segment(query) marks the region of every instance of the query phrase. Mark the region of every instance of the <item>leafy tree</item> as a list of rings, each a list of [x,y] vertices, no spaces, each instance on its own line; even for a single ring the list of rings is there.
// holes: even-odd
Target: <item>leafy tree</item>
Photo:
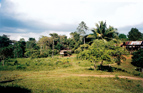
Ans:
[[[39,49],[39,47],[37,46],[35,38],[29,38],[29,41],[26,42],[26,51],[24,55],[27,57],[31,57],[33,53],[37,52]]]
[[[93,34],[91,34],[87,37],[89,38],[102,39],[105,41],[108,41],[118,38],[118,34],[117,29],[111,26],[110,26],[107,28],[106,22],[101,21],[101,22],[98,23],[100,24],[96,24],[96,28],[95,28],[92,30]]]
[[[127,40],[127,36],[124,34],[119,34],[119,39],[123,41],[126,41]]]
[[[82,21],[77,28],[77,32],[82,36],[83,36],[84,40],[84,45],[85,43],[85,37],[84,37],[86,33],[87,30],[88,32],[88,27],[87,27],[85,22],[83,21]]]
[[[141,49],[133,53],[132,62],[132,64],[136,66],[141,68],[141,72],[143,72],[143,49]]]
[[[0,36],[0,48],[5,47],[9,47],[7,46],[11,45],[11,41],[8,37],[7,35],[2,35],[4,36]]]
[[[58,40],[58,34],[56,33],[50,33],[51,38],[52,36],[53,42],[53,47],[52,54],[52,58],[54,55],[54,43],[57,38]]]
[[[13,50],[14,56],[15,58],[24,57],[25,49],[26,43],[24,39],[25,38],[21,38],[20,41],[16,42],[14,45],[14,52]]]
[[[70,34],[72,39],[76,42],[80,41],[80,34],[79,34],[76,32],[71,32]]]
[[[38,43],[37,44],[40,48],[40,57],[47,57],[48,55],[52,55],[48,53],[51,53],[49,52],[48,51],[50,51],[52,49],[52,45],[53,41],[51,37],[43,36],[41,38],[40,36]],[[47,53],[46,52],[47,50]]]
[[[10,45],[10,46],[2,48],[0,48],[0,61],[3,61],[3,65],[4,67],[4,63],[5,59],[9,58],[13,58],[13,49],[14,49],[12,45]]]
[[[88,49],[89,47],[89,45],[87,44],[82,44],[84,45],[80,45],[80,47],[78,47],[75,51],[75,53],[79,53],[83,51],[84,49]]]
[[[129,32],[127,36],[128,36],[129,40],[133,41],[140,40],[142,37],[141,31],[140,33],[139,30],[136,28],[131,28],[131,30]]]
[[[58,47],[56,49],[60,50],[68,48],[68,43],[67,45],[68,40],[66,35],[59,35],[59,39],[57,45]]]
[[[106,42],[103,40],[95,40],[89,48],[90,49],[85,50],[81,52],[77,55],[77,58],[84,60],[88,60],[92,62],[94,62],[94,66],[96,69],[96,62],[101,62],[100,66],[101,64],[101,68],[102,66],[104,61],[110,62],[109,63],[114,61],[112,57],[116,57],[114,58],[118,59],[120,58],[121,59],[124,57],[121,55],[126,54],[127,51],[123,48],[116,46],[115,47],[116,43],[112,42],[114,41]],[[121,60],[119,60],[115,62],[120,63],[121,63]]]

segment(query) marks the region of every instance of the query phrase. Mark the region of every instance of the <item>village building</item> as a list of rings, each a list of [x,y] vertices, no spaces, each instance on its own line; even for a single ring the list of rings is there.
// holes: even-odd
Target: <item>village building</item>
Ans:
[[[72,51],[70,50],[61,50],[60,53],[61,56],[70,56]]]
[[[126,41],[128,42],[123,42],[123,45],[122,43],[121,47],[125,47],[128,51],[133,52],[140,49],[141,47],[143,50],[143,41]]]

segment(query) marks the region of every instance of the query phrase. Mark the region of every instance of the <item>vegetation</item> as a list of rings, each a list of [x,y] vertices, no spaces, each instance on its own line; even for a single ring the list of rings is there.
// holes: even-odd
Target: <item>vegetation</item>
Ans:
[[[121,79],[120,76],[135,76],[137,79],[137,76],[143,77],[143,73],[139,72],[134,69],[135,68],[132,64],[131,66],[131,61],[132,60],[128,59],[122,63],[123,64],[119,66],[115,64],[110,67],[114,70],[111,72],[107,70],[109,69],[104,68],[104,70],[90,70],[89,68],[93,66],[94,64],[89,61],[81,60],[77,60],[76,57],[69,57],[61,58],[58,56],[54,56],[54,58],[49,57],[47,58],[39,58],[33,59],[25,58],[10,59],[6,61],[6,63],[5,67],[4,67],[0,65],[0,75],[0,89],[3,90],[9,89],[9,91],[16,91],[13,89],[18,89],[19,91],[32,92],[51,92],[55,93],[80,92],[110,92],[120,92],[118,93],[125,92],[139,92],[139,93],[143,92],[143,90],[142,81],[138,80],[126,79]],[[110,77],[102,77],[100,76],[105,76],[103,75],[110,75]],[[108,66],[108,62],[104,62],[104,65]],[[99,77],[94,77],[94,75],[99,75]],[[101,63],[97,63],[98,66]],[[79,76],[82,75],[84,76]]]
[[[133,58],[132,56],[133,61],[132,59],[132,64],[136,66],[141,68],[141,72],[143,72],[143,49],[141,49],[133,53]]]
[[[91,34],[87,37],[91,37],[97,39],[102,39],[106,41],[111,41],[109,40],[117,39],[118,35],[117,29],[111,26],[110,26],[107,28],[106,22],[101,21],[101,22],[98,23],[100,24],[96,24],[96,28],[95,28],[92,30],[93,34]]]
[[[141,50],[137,51],[133,53],[133,57],[131,57],[126,49],[119,46],[123,41],[130,40],[142,40],[143,33],[140,32],[136,29],[132,28],[127,37],[123,34],[118,34],[117,29],[112,26],[107,27],[106,22],[101,21],[99,24],[96,24],[96,28],[92,29],[93,33],[89,34],[84,33],[90,29],[86,25],[86,23],[82,21],[77,28],[77,31],[70,33],[71,38],[67,38],[67,36],[63,35],[59,35],[56,33],[51,33],[50,37],[46,36],[41,36],[38,41],[31,37],[27,42],[22,38],[18,41],[10,40],[7,35],[0,36],[0,90],[15,92],[15,88],[19,92],[38,92],[36,93],[43,92],[61,93],[74,92],[115,92],[119,93],[124,92],[132,92],[139,93],[143,92],[143,84],[142,86],[143,81],[142,76],[143,78],[143,72],[138,71],[140,70],[138,69],[143,68],[142,63],[143,59],[142,57],[143,51]],[[70,56],[63,57],[59,56],[59,52],[62,50],[69,50],[66,54]],[[137,38],[133,38],[137,35],[140,36]],[[135,80],[131,79],[137,79]]]
[[[124,34],[119,34],[119,38],[121,41],[125,41],[128,40],[126,35]]]
[[[105,61],[109,62],[109,64],[114,62],[118,62],[116,63],[120,64],[122,59],[126,59],[121,55],[125,55],[129,53],[126,51],[126,49],[116,46],[118,44],[113,42],[114,41],[106,42],[103,40],[95,40],[91,46],[90,46],[88,50],[84,50],[84,51],[79,53],[77,57],[78,57],[79,59],[88,60],[95,63],[97,62],[101,62],[101,68],[104,60]],[[96,66],[94,63],[94,67],[96,68]]]
[[[130,40],[134,41],[138,40],[142,40],[142,33],[140,32],[139,31],[137,28],[131,28],[131,29],[128,34],[129,41]]]

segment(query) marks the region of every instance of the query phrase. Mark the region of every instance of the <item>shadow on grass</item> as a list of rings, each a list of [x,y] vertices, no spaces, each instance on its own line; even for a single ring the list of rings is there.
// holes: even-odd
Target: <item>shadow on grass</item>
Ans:
[[[0,83],[7,83],[15,81],[16,80],[7,80],[3,81],[0,81]],[[23,80],[21,79],[16,79],[19,80]]]
[[[109,66],[101,66],[99,65],[97,69],[98,70],[111,72],[117,71],[128,72],[125,70],[120,68]]]
[[[6,83],[16,81],[14,80],[8,80],[4,81],[0,81],[0,83]]]
[[[97,65],[97,70],[105,71],[110,72],[118,71],[127,72],[127,71],[123,69],[110,66],[103,66],[99,65],[98,67]],[[93,68],[89,68],[88,70],[95,70]]]
[[[22,88],[18,86],[1,86],[0,84],[0,91],[2,91],[4,93],[31,93],[31,90],[24,88]]]

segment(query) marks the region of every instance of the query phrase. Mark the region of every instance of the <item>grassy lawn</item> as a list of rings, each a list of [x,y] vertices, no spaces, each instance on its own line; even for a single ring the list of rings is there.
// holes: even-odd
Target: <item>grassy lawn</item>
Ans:
[[[0,90],[8,91],[12,91],[16,90],[21,93],[22,91],[25,92],[30,92],[37,93],[41,92],[50,93],[73,93],[73,92],[77,93],[81,92],[90,93],[96,92],[94,93],[100,93],[102,92],[107,93],[111,92],[116,93],[139,93],[143,92],[143,81],[139,80],[135,80],[123,79],[117,77],[119,76],[123,76],[142,77],[143,73],[140,72],[135,70],[136,67],[132,66],[131,63],[131,59],[128,59],[119,66],[115,64],[110,64],[113,69],[112,73],[107,71],[109,70],[105,69],[104,71],[98,70],[96,70],[88,69],[93,67],[93,63],[83,60],[78,60],[74,57],[64,57],[62,58],[57,56],[53,58],[35,58],[37,59],[24,58],[12,59],[5,61],[5,66],[2,66],[2,64],[0,64]],[[78,75],[82,74],[93,75],[115,75],[115,77],[104,77],[82,76],[82,77],[74,75],[74,74],[78,74]],[[105,61],[104,66],[108,66],[109,65]],[[99,66],[99,63],[95,64]]]

